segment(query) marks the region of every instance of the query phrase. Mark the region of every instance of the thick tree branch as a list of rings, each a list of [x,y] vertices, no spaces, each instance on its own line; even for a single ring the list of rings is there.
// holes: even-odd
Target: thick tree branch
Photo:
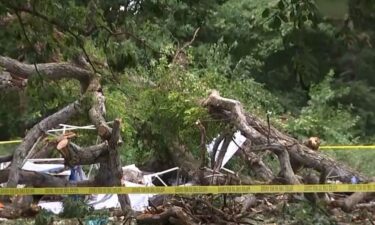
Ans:
[[[205,108],[206,107],[214,109],[219,109],[227,111],[228,112],[224,114],[228,114],[235,124],[242,132],[245,137],[251,140],[254,139],[261,139],[262,135],[253,128],[247,124],[246,119],[245,113],[241,103],[238,101],[226,98],[221,97],[215,89],[210,95],[202,104]],[[227,113],[229,112],[230,114]]]
[[[20,170],[19,173],[19,178],[18,183],[20,184],[24,184],[28,186],[37,187],[58,187],[69,186],[69,181],[63,178],[55,177],[55,176],[43,173],[40,173],[33,171]],[[5,170],[0,170],[0,183],[4,183],[7,181],[10,174],[10,169],[3,169]]]
[[[89,115],[90,119],[93,123],[94,124],[98,131],[99,136],[104,140],[109,140],[111,136],[112,129],[108,126],[106,121],[103,115],[105,110],[104,99],[103,93],[99,91],[95,91],[93,94],[93,104],[89,111]]]
[[[251,146],[250,141],[246,140],[241,147],[241,151],[239,151],[239,154],[241,158],[248,162],[250,168],[254,171],[254,175],[262,180],[266,181],[270,181],[274,179],[275,177],[271,169],[263,162],[261,157],[256,154],[252,151],[251,150]]]
[[[108,152],[108,142],[104,142],[100,144],[87,147],[80,147],[72,143],[71,143],[66,147],[60,150],[60,152],[64,158],[65,160],[66,165],[71,166],[71,167],[77,165],[89,165],[104,161]]]
[[[87,70],[81,68],[68,63],[44,63],[40,64],[36,64],[37,69],[40,74],[46,79],[55,80],[66,78],[71,79],[75,79],[87,85],[90,79],[94,75],[91,71]],[[0,56],[0,66],[4,67],[7,71],[13,75],[27,79],[31,78],[31,77],[36,75],[37,73],[36,69],[34,65],[22,63],[14,59],[8,57]]]
[[[205,165],[206,167],[206,151],[207,153],[206,144],[206,130],[204,125],[198,120],[196,123],[199,129],[201,134],[200,147],[201,155],[200,153],[201,167],[202,169]]]
[[[123,176],[123,172],[121,164],[120,155],[118,151],[118,147],[120,144],[120,121],[121,120],[117,119],[114,122],[113,127],[113,131],[111,137],[109,141],[109,166],[112,172],[113,179],[116,186],[121,186],[121,180]],[[118,197],[121,207],[121,208],[123,212],[132,214],[132,212],[130,200],[129,196],[125,194],[119,194]]]
[[[65,107],[59,111],[44,119],[39,123],[34,126],[26,135],[21,144],[17,147],[15,151],[10,169],[9,179],[6,187],[16,187],[19,177],[19,170],[23,166],[23,162],[28,152],[40,136],[44,135],[45,132],[55,127],[59,124],[64,123],[79,111],[79,102],[77,101],[70,104]]]
[[[0,90],[3,91],[9,91],[20,90],[26,86],[26,82],[24,79],[20,79],[17,77],[13,77],[7,72],[1,71],[0,69]]]
[[[72,182],[63,177],[60,177],[44,173],[36,172],[34,171],[20,170],[19,179],[19,184],[23,184],[30,187],[38,187],[42,188],[47,187],[64,187],[68,186],[89,187],[94,187],[97,185],[92,181],[88,180],[75,182],[75,181]],[[10,173],[10,169],[3,169],[5,170],[0,170],[0,183],[5,183],[7,180]]]

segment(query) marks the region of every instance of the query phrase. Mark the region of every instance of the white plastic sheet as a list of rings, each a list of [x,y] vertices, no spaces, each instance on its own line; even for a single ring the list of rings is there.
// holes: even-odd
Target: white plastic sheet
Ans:
[[[246,140],[246,137],[243,136],[240,132],[241,131],[237,131],[234,135],[234,138],[233,136],[234,141],[231,141],[229,145],[226,153],[223,159],[222,165],[222,169],[227,163],[233,156],[238,150],[240,148],[237,146],[241,146]],[[207,150],[211,155],[213,148],[216,138],[207,146]],[[218,150],[215,156],[215,160],[217,160],[223,141],[219,144]]]
[[[22,168],[23,170],[39,172],[48,173],[52,173],[59,172],[61,173],[54,174],[56,175],[69,176],[71,172],[68,170],[62,171],[64,172],[60,172],[63,168],[64,170],[64,165],[62,164],[39,164],[28,161],[26,161]]]
[[[89,202],[88,204],[92,206],[97,210],[99,209],[110,208],[116,208],[120,207],[120,204],[118,200],[118,196],[115,194],[100,194],[96,196],[95,195],[96,199],[94,200]],[[145,210],[148,205],[149,198],[153,196],[154,195],[146,194],[129,194],[129,197],[132,209],[136,211],[141,211]],[[141,187],[146,185],[144,185],[137,184],[130,182],[125,181],[125,186],[130,187]]]
[[[120,207],[120,204],[118,200],[117,194],[101,194],[97,195],[93,195],[91,200],[87,203],[95,209],[116,208]],[[129,194],[130,201],[132,209],[136,211],[143,211],[148,206],[149,198],[154,195],[148,194]],[[54,214],[58,214],[62,212],[63,208],[62,202],[39,202],[39,206],[44,209],[48,210],[54,213]],[[144,176],[144,184],[138,184],[127,181],[122,180],[123,186],[132,187],[153,186],[151,179],[147,176]],[[43,166],[44,167],[33,168],[31,164],[28,164],[26,168],[33,169],[33,171],[44,171],[48,168]],[[134,164],[123,167],[124,168],[136,171],[141,172]],[[51,166],[47,169],[56,168],[56,166]]]
[[[41,201],[38,203],[38,207],[39,206],[43,209],[47,210],[55,214],[58,214],[62,212],[63,207],[62,202],[56,202],[58,201],[52,202],[47,202]]]

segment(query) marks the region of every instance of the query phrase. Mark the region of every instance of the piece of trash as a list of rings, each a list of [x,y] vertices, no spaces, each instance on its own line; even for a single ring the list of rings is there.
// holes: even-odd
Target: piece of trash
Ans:
[[[354,176],[351,178],[351,183],[353,184],[357,184],[358,182],[358,178]]]

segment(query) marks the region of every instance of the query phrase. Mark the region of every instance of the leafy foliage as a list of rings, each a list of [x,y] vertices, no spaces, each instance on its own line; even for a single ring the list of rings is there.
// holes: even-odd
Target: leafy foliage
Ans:
[[[358,119],[351,114],[350,109],[346,109],[341,105],[334,106],[332,103],[335,99],[348,93],[348,88],[340,90],[332,90],[331,85],[333,78],[333,72],[332,70],[322,82],[312,87],[310,91],[310,99],[307,106],[302,109],[298,118],[291,120],[287,126],[287,130],[289,130],[302,138],[307,138],[311,136],[319,136],[324,140],[328,140],[334,143],[346,144],[351,142],[355,137],[353,132],[342,132],[343,130],[350,131],[355,126]]]
[[[62,218],[83,218],[90,213],[91,209],[89,205],[88,205],[81,199],[77,199],[73,197],[67,197],[69,198],[65,198],[63,202],[63,210],[60,214],[59,216]]]
[[[53,221],[53,213],[44,209],[42,209],[37,215],[35,218],[35,225],[48,225],[52,223]]]
[[[303,202],[299,203],[293,203],[289,205],[283,207],[283,216],[286,221],[290,221],[290,224],[309,224],[329,225],[336,224],[337,222],[333,220],[334,219],[329,217],[321,206],[313,205],[307,202]]]

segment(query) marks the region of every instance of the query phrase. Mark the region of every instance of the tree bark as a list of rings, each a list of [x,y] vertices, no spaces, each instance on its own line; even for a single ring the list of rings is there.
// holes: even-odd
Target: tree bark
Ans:
[[[71,167],[75,166],[76,165],[89,165],[104,162],[102,163],[106,163],[108,152],[109,146],[107,141],[104,142],[100,144],[87,147],[80,147],[72,143],[69,143],[67,147],[61,150],[60,152],[64,158],[65,162],[65,164]]]
[[[19,178],[18,183],[20,184],[24,184],[28,186],[37,187],[60,187],[69,186],[69,181],[63,178],[55,177],[55,176],[43,173],[40,173],[33,171],[20,170],[19,173]],[[0,170],[0,183],[4,183],[7,181],[10,174],[10,169],[3,169],[5,170]]]
[[[271,169],[263,162],[262,158],[253,152],[251,150],[251,146],[249,141],[245,141],[241,147],[241,148],[238,154],[241,158],[247,162],[248,162],[248,166],[253,172],[255,177],[267,182],[271,181],[271,180],[275,179],[275,177]]]
[[[106,156],[104,161],[100,163],[100,167],[98,173],[94,179],[95,184],[102,186],[121,186],[121,179],[123,175],[122,167],[121,165],[120,156],[117,149],[120,143],[120,120],[116,119],[114,122],[113,127],[110,138],[108,144],[108,153]],[[133,216],[133,210],[132,212],[129,196],[125,194],[118,195],[118,197],[122,211],[128,216]]]
[[[112,135],[110,140],[109,143],[109,167],[111,170],[113,174],[113,182],[115,186],[121,186],[121,180],[123,176],[123,172],[121,164],[120,157],[118,150],[118,148],[120,141],[120,120],[116,119],[113,125]],[[129,196],[124,194],[120,194],[122,195],[118,195],[118,198],[123,212],[131,212],[131,205]]]
[[[0,66],[4,67],[10,74],[16,76],[28,79],[38,74],[44,78],[50,80],[56,80],[66,78],[71,79],[75,79],[83,83],[89,83],[90,78],[94,75],[92,72],[73,65],[68,63],[49,63],[37,64],[35,69],[35,65],[22,63],[16,60],[12,59],[8,57],[0,56]]]
[[[21,90],[20,88],[24,86],[24,83],[22,82],[15,82],[15,80],[13,80],[9,73],[0,71],[0,90],[3,92],[13,91],[17,91]]]

